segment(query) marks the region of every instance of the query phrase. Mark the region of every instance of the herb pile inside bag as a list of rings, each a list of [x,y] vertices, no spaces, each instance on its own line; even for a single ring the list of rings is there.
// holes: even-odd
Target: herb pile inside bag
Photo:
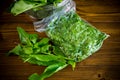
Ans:
[[[77,62],[81,61],[89,56],[98,50],[99,50],[102,45],[103,41],[108,37],[108,35],[98,30],[90,24],[79,17],[79,16],[76,12],[72,11],[70,12],[65,14],[65,15],[58,17],[54,18],[48,25],[46,31],[46,32],[48,36],[57,47],[61,50],[65,57],[69,58],[70,59],[74,61],[72,62]]]

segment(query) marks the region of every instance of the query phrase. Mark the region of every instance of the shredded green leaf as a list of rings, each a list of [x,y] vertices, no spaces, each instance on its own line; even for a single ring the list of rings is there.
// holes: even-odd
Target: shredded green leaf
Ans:
[[[66,57],[72,59],[76,62],[82,61],[84,59],[91,55],[98,50],[99,50],[102,45],[103,41],[108,37],[108,35],[98,30],[94,27],[79,17],[79,15],[72,11],[68,13],[67,13],[64,15],[58,18],[57,18],[50,22],[50,23],[47,27],[47,28],[46,32],[49,37],[55,45],[55,46],[59,47],[59,49],[63,52]]]

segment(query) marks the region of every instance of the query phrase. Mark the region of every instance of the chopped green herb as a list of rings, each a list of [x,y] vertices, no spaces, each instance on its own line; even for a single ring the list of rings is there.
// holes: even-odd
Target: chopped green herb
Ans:
[[[55,19],[51,22],[49,23],[51,24],[48,24],[46,32],[49,37],[55,45],[56,46],[64,53],[65,57],[69,58],[75,61],[76,62],[82,61],[84,59],[91,55],[98,50],[99,50],[102,45],[104,39],[105,40],[108,36],[108,35],[98,30],[94,27],[79,17],[79,15],[74,12],[70,12],[60,17]],[[71,65],[71,62],[70,63]]]

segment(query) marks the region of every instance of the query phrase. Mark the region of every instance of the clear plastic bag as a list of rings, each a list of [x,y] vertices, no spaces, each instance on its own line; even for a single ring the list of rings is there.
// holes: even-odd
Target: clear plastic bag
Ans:
[[[45,31],[46,26],[50,23],[49,22],[55,18],[59,18],[58,17],[63,15],[68,12],[72,11],[76,11],[76,6],[74,1],[70,0],[64,0],[56,6],[50,5],[44,6],[43,9],[36,12],[35,12],[31,10],[27,11],[26,13],[30,15],[30,16],[36,20],[36,21],[33,22],[34,27],[36,31],[41,32]]]

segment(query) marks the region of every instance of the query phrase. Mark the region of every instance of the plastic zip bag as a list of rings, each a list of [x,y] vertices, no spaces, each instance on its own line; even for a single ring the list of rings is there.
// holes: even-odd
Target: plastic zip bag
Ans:
[[[38,18],[36,15],[36,19],[38,19],[38,20],[33,22],[34,27],[36,31],[41,32],[45,31],[46,26],[48,25],[50,21],[51,21],[55,18],[57,18],[65,14],[66,13],[70,12],[71,11],[76,11],[76,6],[74,1],[70,0],[63,0],[62,2],[58,4],[54,9],[53,7],[52,14],[51,15],[39,20],[39,16]]]
[[[80,17],[76,12],[72,11],[70,12],[69,12],[65,14],[64,15],[57,18],[55,18],[47,25],[46,30],[47,31],[45,31],[48,37],[53,41],[54,45],[55,45],[60,48],[60,49],[64,54],[67,57],[72,60],[76,62],[79,62],[85,59],[100,49],[103,43],[103,41],[110,35],[106,35],[108,34],[102,32],[97,29],[92,25],[87,22]]]

